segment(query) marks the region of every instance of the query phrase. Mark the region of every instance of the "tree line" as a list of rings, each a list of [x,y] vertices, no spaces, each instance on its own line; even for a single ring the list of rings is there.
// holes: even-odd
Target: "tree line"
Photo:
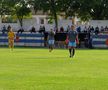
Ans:
[[[82,20],[85,21],[92,19],[95,20],[104,20],[108,19],[108,0],[0,0],[0,14],[2,18],[2,15],[16,15],[19,21],[21,26],[23,25],[23,21],[24,17],[25,16],[29,15],[31,12],[31,7],[34,10],[35,14],[39,11],[43,11],[41,12],[46,13],[54,19],[56,24],[55,23],[56,27],[58,26],[57,19],[57,15],[63,15],[66,17],[64,18],[71,16],[69,17],[74,16],[72,17],[76,16]]]

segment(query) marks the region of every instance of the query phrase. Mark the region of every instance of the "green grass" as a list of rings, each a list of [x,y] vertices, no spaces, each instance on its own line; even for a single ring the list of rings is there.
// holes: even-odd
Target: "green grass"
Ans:
[[[12,53],[9,49],[5,48],[0,48],[0,90],[108,90],[108,50],[77,50],[74,58],[69,58],[67,50],[55,50],[51,53],[49,53],[47,49],[35,49],[37,48],[29,49],[17,49],[19,48],[15,49]]]

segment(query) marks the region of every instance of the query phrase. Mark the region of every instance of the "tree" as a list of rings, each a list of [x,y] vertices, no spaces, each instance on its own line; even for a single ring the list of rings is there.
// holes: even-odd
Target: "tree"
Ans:
[[[29,1],[33,7],[35,11],[36,12],[40,10],[44,12],[42,13],[46,13],[53,16],[55,21],[55,27],[58,28],[57,15],[57,11],[58,13],[57,8],[57,0],[43,0],[45,1],[41,0],[29,0]]]
[[[108,0],[89,0],[91,1],[86,0],[82,0],[79,12],[79,16],[82,18],[86,20],[90,19],[97,20],[103,20],[108,19],[108,11],[107,13],[108,7]]]
[[[2,15],[9,15],[11,11],[12,8],[10,7],[9,9],[8,5],[9,5],[7,0],[0,0],[0,14],[2,18]]]
[[[80,20],[87,21],[89,20],[92,19],[92,17],[90,13],[91,13],[92,9],[93,8],[95,4],[95,0],[87,1],[89,0],[83,0],[78,2],[80,2],[80,7],[78,11],[78,17],[82,19]]]
[[[60,10],[60,12],[65,12],[65,14],[67,17],[70,16],[76,16],[80,18],[85,21],[91,19],[95,19],[93,20],[100,19],[108,19],[108,11],[107,13],[108,7],[108,0],[89,0],[91,1],[87,0],[59,0],[59,7],[61,7]]]
[[[57,16],[58,14],[65,13],[66,18],[67,17],[72,16],[76,16],[80,18],[85,21],[91,19],[108,19],[108,11],[107,13],[108,7],[108,0],[89,0],[91,1],[87,0],[43,0],[45,1],[41,0],[12,0],[14,1],[10,0],[0,0],[0,13],[1,15],[6,14],[6,15],[11,14],[15,14],[17,17],[20,23],[20,24],[22,28],[24,16],[28,15],[30,12],[30,7],[27,6],[32,6],[34,8],[35,14],[38,11],[43,11],[43,13],[45,13],[53,17],[55,21],[55,26],[58,27]]]
[[[23,22],[24,16],[30,15],[28,14],[31,12],[29,7],[27,6],[29,5],[27,1],[25,0],[12,0],[14,1],[10,0],[2,0],[0,3],[0,8],[1,10],[0,14],[3,15],[3,14],[6,15],[16,15],[20,23],[21,27],[23,26]],[[11,2],[11,3],[10,4],[10,2]]]
[[[23,26],[23,22],[24,16],[30,15],[28,14],[31,12],[29,6],[28,8],[28,3],[25,2],[25,0],[22,0],[16,4],[15,5],[15,13],[20,23],[21,27]]]
[[[108,19],[108,11],[107,13],[108,9],[108,0],[98,0],[98,2],[96,2],[96,3],[92,9],[91,15],[93,18],[94,19],[100,19],[100,20],[104,19]]]

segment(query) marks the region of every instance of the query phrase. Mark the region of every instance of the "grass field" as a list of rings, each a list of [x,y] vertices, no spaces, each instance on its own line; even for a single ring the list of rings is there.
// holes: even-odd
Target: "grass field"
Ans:
[[[19,48],[15,49],[12,53],[9,49],[5,48],[0,48],[0,90],[108,90],[108,50],[77,50],[74,58],[69,58],[67,50],[55,50],[51,53],[49,53],[47,49],[35,49],[37,48],[30,49],[22,48],[24,49]]]

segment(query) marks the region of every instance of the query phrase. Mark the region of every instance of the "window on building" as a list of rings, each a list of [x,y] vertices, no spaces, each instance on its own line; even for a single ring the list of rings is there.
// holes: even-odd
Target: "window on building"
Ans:
[[[40,24],[44,24],[44,19],[42,17],[40,20]]]

